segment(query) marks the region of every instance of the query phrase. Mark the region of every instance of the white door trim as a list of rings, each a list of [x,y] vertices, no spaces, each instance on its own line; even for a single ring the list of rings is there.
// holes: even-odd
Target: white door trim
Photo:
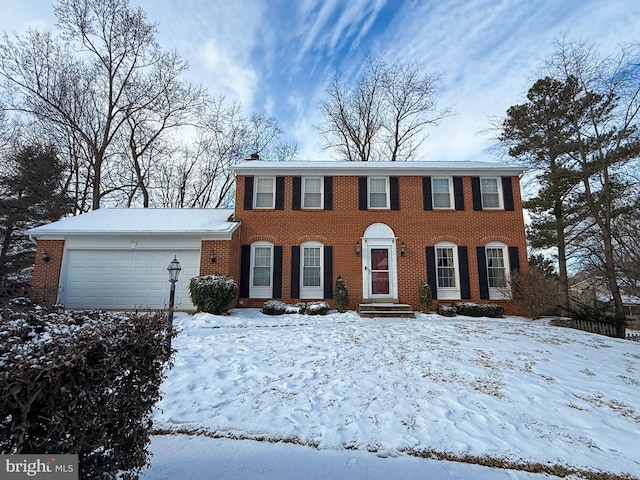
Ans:
[[[366,229],[362,238],[362,250],[363,300],[381,300],[396,301],[398,297],[397,264],[397,259],[396,248],[397,238],[391,228],[385,224],[381,223],[374,223]],[[389,252],[389,294],[376,294],[372,293],[371,282],[372,278],[371,273],[371,251],[378,248],[386,248]]]

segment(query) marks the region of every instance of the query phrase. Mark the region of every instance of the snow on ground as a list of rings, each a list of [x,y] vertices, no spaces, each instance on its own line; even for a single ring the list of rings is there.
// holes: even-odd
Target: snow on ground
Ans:
[[[164,397],[154,415],[155,428],[173,431],[204,432],[222,437],[296,442],[318,448],[173,435],[155,437],[152,443],[153,459],[144,479],[176,478],[256,478],[255,474],[242,475],[241,469],[265,468],[263,478],[302,478],[282,473],[309,463],[326,474],[316,478],[391,478],[377,475],[389,468],[405,479],[432,472],[427,478],[534,478],[533,474],[407,457],[406,452],[426,451],[503,459],[516,463],[533,462],[640,476],[640,458],[637,454],[640,426],[640,344],[512,317],[497,319],[419,315],[416,320],[362,319],[353,312],[318,317],[301,315],[267,316],[254,309],[236,309],[228,316],[176,314],[175,322],[180,332],[175,341],[176,361],[163,386]],[[190,469],[188,475],[174,474],[176,462]],[[325,473],[342,464],[344,475]],[[206,476],[198,477],[198,469],[208,470]],[[177,452],[188,453],[186,463]],[[211,472],[226,468],[218,477]],[[358,477],[353,471],[371,473]],[[489,476],[474,469],[490,470]]]

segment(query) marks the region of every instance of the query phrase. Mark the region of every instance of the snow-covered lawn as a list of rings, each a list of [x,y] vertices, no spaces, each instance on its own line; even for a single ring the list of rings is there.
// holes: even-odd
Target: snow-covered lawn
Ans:
[[[254,309],[236,309],[228,316],[176,314],[175,322],[180,332],[174,343],[177,352],[174,365],[162,387],[164,397],[154,415],[155,428],[176,432],[203,433],[219,437],[292,442],[315,447],[322,453],[369,465],[372,472],[403,465],[424,473],[427,464],[436,469],[437,462],[409,457],[407,453],[422,453],[470,459],[491,458],[513,465],[554,464],[577,470],[603,471],[640,477],[640,343],[614,339],[514,317],[498,319],[460,317],[450,318],[419,314],[416,320],[362,319],[353,312],[323,316],[289,315],[269,317]],[[276,459],[280,450],[318,452],[295,445],[269,445],[247,447],[247,442],[233,442],[173,435],[154,437],[152,467],[145,474],[145,479],[178,478],[165,463],[180,450],[191,454],[185,464],[197,469],[194,452],[201,450],[211,479],[211,463],[215,449],[239,451],[241,445],[250,452]],[[533,474],[495,470],[491,477],[470,469],[481,478],[533,478]],[[333,474],[333,478],[392,478],[387,476],[343,476]],[[260,478],[302,478],[281,473]],[[374,468],[372,462],[390,462]],[[424,478],[449,478],[436,475]]]

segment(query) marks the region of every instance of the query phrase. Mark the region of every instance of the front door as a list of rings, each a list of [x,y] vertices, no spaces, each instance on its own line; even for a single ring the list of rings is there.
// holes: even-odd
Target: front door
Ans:
[[[397,276],[396,238],[392,229],[387,225],[380,223],[374,223],[366,229],[362,238],[363,299],[371,301],[394,302],[398,299]]]
[[[390,249],[385,247],[376,247],[370,249],[370,294],[375,297],[378,296],[388,297],[390,294]]]

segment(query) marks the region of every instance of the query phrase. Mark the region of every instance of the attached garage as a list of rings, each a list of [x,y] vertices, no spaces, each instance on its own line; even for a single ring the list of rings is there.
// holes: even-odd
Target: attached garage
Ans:
[[[46,244],[45,240],[64,240],[57,292],[58,301],[68,308],[130,310],[163,309],[168,307],[170,286],[167,269],[170,261],[177,257],[182,269],[175,293],[175,309],[189,311],[194,310],[188,290],[189,279],[200,274],[201,258],[201,247],[204,241],[229,240],[239,223],[229,219],[234,211],[218,209],[102,209],[33,229],[27,232],[36,241]]]

